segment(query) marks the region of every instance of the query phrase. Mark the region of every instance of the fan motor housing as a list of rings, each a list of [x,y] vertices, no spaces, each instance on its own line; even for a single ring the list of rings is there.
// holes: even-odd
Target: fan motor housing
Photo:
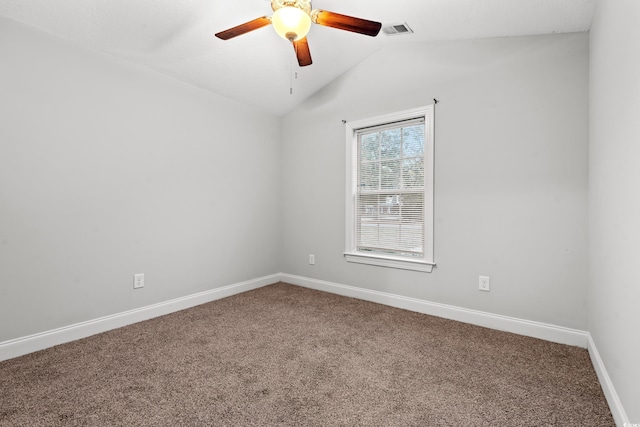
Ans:
[[[311,0],[271,0],[271,6],[274,11],[284,7],[295,7],[300,9],[309,14],[311,13]]]

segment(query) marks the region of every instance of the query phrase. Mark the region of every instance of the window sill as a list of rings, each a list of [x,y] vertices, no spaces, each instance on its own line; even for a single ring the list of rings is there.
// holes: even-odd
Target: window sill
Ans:
[[[373,265],[401,269],[432,273],[431,272],[436,264],[423,261],[417,261],[394,258],[371,255],[367,255],[352,253],[345,253],[344,255],[347,261],[357,263]]]

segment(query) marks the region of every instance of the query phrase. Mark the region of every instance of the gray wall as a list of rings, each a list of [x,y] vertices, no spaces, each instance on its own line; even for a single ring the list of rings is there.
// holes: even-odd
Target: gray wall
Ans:
[[[579,34],[390,46],[361,63],[280,120],[237,103],[0,18],[0,342],[281,271],[299,275],[590,331],[630,419],[640,420],[637,355],[639,351],[637,306],[640,296],[635,267],[640,256],[640,201],[636,185],[640,180],[640,128],[633,114],[640,108],[640,59],[634,54],[640,34],[640,3],[629,1],[599,3],[591,35],[591,78],[589,87],[589,35]],[[435,97],[441,101],[436,107],[436,270],[430,274],[351,264],[344,262],[344,119],[353,120],[428,104]],[[492,293],[477,292],[477,275],[492,276]],[[146,288],[133,291],[132,273],[146,273]],[[316,254],[316,266],[306,263],[309,253]],[[591,131],[589,163],[587,159],[587,129]],[[587,210],[587,164],[590,183]]]
[[[588,47],[588,34],[575,34],[390,46],[366,59],[283,118],[282,164],[283,168],[283,271],[292,274],[583,330],[587,327],[586,287],[587,257]],[[342,119],[355,120],[432,103],[433,98],[439,99],[436,110],[435,255],[439,267],[429,274],[347,263],[343,257],[344,245],[345,139]],[[478,292],[478,275],[492,276],[491,293]],[[316,266],[307,265],[309,253],[316,254]]]
[[[279,163],[280,119],[157,74],[81,48],[0,17],[0,223],[0,342],[277,272],[280,266],[279,253],[272,248],[279,243]],[[132,274],[146,273],[146,288],[133,291]]]
[[[640,119],[640,57],[637,52],[640,38],[640,3],[636,0],[602,1],[598,3],[590,36],[591,55],[590,60],[590,118],[589,261],[589,330],[631,423],[640,423],[640,283],[638,267],[640,260]]]

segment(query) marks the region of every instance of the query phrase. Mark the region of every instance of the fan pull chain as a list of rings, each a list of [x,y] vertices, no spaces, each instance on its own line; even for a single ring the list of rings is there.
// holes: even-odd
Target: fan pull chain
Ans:
[[[290,95],[293,95],[293,83],[295,79],[296,81],[298,77],[297,72],[294,71],[294,62],[293,57],[290,57]],[[296,47],[294,43],[294,51]],[[296,51],[296,58],[297,56],[297,49]]]
[[[290,95],[293,95],[293,81],[298,79],[298,73],[291,70],[290,79]]]
[[[295,66],[293,57],[290,57],[290,95],[293,95],[293,82],[298,79],[298,75],[297,71],[293,71]],[[296,54],[296,61],[297,59],[298,53],[297,46],[296,44],[292,42],[293,47]]]

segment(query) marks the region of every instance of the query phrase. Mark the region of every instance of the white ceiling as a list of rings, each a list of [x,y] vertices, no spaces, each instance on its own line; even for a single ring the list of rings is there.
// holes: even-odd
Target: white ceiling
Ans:
[[[270,1],[263,0],[0,0],[0,15],[28,24],[82,45],[114,56],[278,115],[285,114],[306,98],[371,54],[389,44],[588,31],[596,0],[383,0],[314,0],[313,7],[381,22],[385,25],[407,22],[415,34],[399,36],[385,36],[382,32],[374,38],[313,24],[308,37],[313,62],[311,66],[298,68],[292,47],[268,26],[225,42],[215,37],[215,33],[261,16],[271,15]]]

